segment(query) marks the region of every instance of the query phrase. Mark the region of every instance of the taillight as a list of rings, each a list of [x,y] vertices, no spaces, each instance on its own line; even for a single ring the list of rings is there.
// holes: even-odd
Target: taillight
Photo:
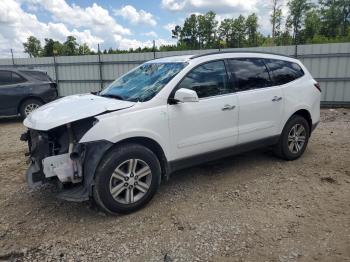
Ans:
[[[318,82],[314,84],[315,87],[321,92],[322,92],[321,89],[320,84]]]

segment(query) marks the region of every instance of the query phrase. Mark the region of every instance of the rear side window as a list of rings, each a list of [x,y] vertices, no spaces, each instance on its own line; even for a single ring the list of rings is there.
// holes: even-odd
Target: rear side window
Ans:
[[[25,82],[26,80],[22,77],[16,73],[9,71],[5,71],[7,70],[1,71],[0,69],[0,85],[7,85],[19,83]]]
[[[44,72],[36,71],[27,71],[21,70],[21,72],[25,73],[25,74],[30,76],[38,80],[43,81],[47,81],[52,82],[52,80],[49,75]]]
[[[233,92],[227,80],[227,77],[225,65],[223,61],[215,61],[213,62],[209,62],[199,66],[194,69],[182,80],[178,86],[178,89],[183,88],[190,89],[196,91],[199,98],[221,95]]]
[[[235,80],[238,92],[239,91],[254,89],[268,87],[272,85],[269,75],[269,73],[265,65],[261,59],[255,58],[243,58],[241,59],[230,59],[229,62],[233,76]]]
[[[25,79],[16,73],[12,72],[12,82],[13,84],[18,83],[24,82],[25,80]]]
[[[286,61],[271,59],[265,59],[265,63],[266,63],[271,73],[275,85],[282,85],[295,80],[303,76],[304,72],[300,66],[296,63]]]

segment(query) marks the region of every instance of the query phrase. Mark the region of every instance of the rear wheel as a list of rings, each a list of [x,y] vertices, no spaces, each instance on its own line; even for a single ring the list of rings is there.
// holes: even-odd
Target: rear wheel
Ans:
[[[146,147],[136,144],[124,144],[109,152],[103,159],[96,172],[95,183],[93,194],[96,203],[104,210],[110,213],[130,213],[144,207],[152,198],[159,187],[161,175],[161,169],[159,161],[155,154]]]
[[[287,122],[282,132],[279,142],[276,146],[275,153],[280,157],[287,160],[293,160],[299,158],[304,152],[308,143],[310,132],[310,128],[308,123],[305,118],[301,116],[295,115]]]
[[[29,99],[24,101],[21,105],[20,108],[20,114],[23,119],[25,119],[31,112],[40,107],[44,103],[41,100],[32,98],[34,99]]]

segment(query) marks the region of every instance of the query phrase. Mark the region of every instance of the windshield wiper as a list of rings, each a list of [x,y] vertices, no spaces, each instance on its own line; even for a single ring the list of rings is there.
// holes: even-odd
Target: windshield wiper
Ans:
[[[122,97],[122,96],[114,94],[101,94],[103,95],[99,95],[103,97],[114,98],[120,100],[124,100],[126,99]]]

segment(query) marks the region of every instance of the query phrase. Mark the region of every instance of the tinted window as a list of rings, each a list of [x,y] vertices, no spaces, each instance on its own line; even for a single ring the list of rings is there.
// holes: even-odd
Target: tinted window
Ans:
[[[285,84],[305,75],[302,69],[298,64],[291,62],[279,60],[270,59],[266,59],[265,61],[272,75],[274,82],[276,85],[280,85]]]
[[[13,72],[12,73],[12,80],[11,82],[12,84],[24,82],[25,80],[24,78],[17,74]]]
[[[271,83],[268,71],[265,65],[261,59],[251,58],[245,58],[243,59],[232,59],[228,61],[230,61],[231,71],[235,80],[237,87],[238,91],[260,88],[271,86]]]
[[[43,81],[47,81],[52,82],[52,80],[49,76],[49,75],[44,72],[36,71],[26,71],[22,70],[19,72],[22,72],[38,80]]]
[[[214,61],[199,66],[192,70],[181,82],[177,88],[185,88],[190,89],[196,91],[199,98],[201,98],[225,94],[232,92],[232,90],[229,86],[224,62],[222,61]]]
[[[11,77],[11,72],[9,71],[0,71],[0,85],[4,85],[9,84],[11,83],[12,75]]]
[[[0,85],[6,85],[20,83],[25,81],[25,79],[19,75],[13,72],[9,71],[0,71]]]

